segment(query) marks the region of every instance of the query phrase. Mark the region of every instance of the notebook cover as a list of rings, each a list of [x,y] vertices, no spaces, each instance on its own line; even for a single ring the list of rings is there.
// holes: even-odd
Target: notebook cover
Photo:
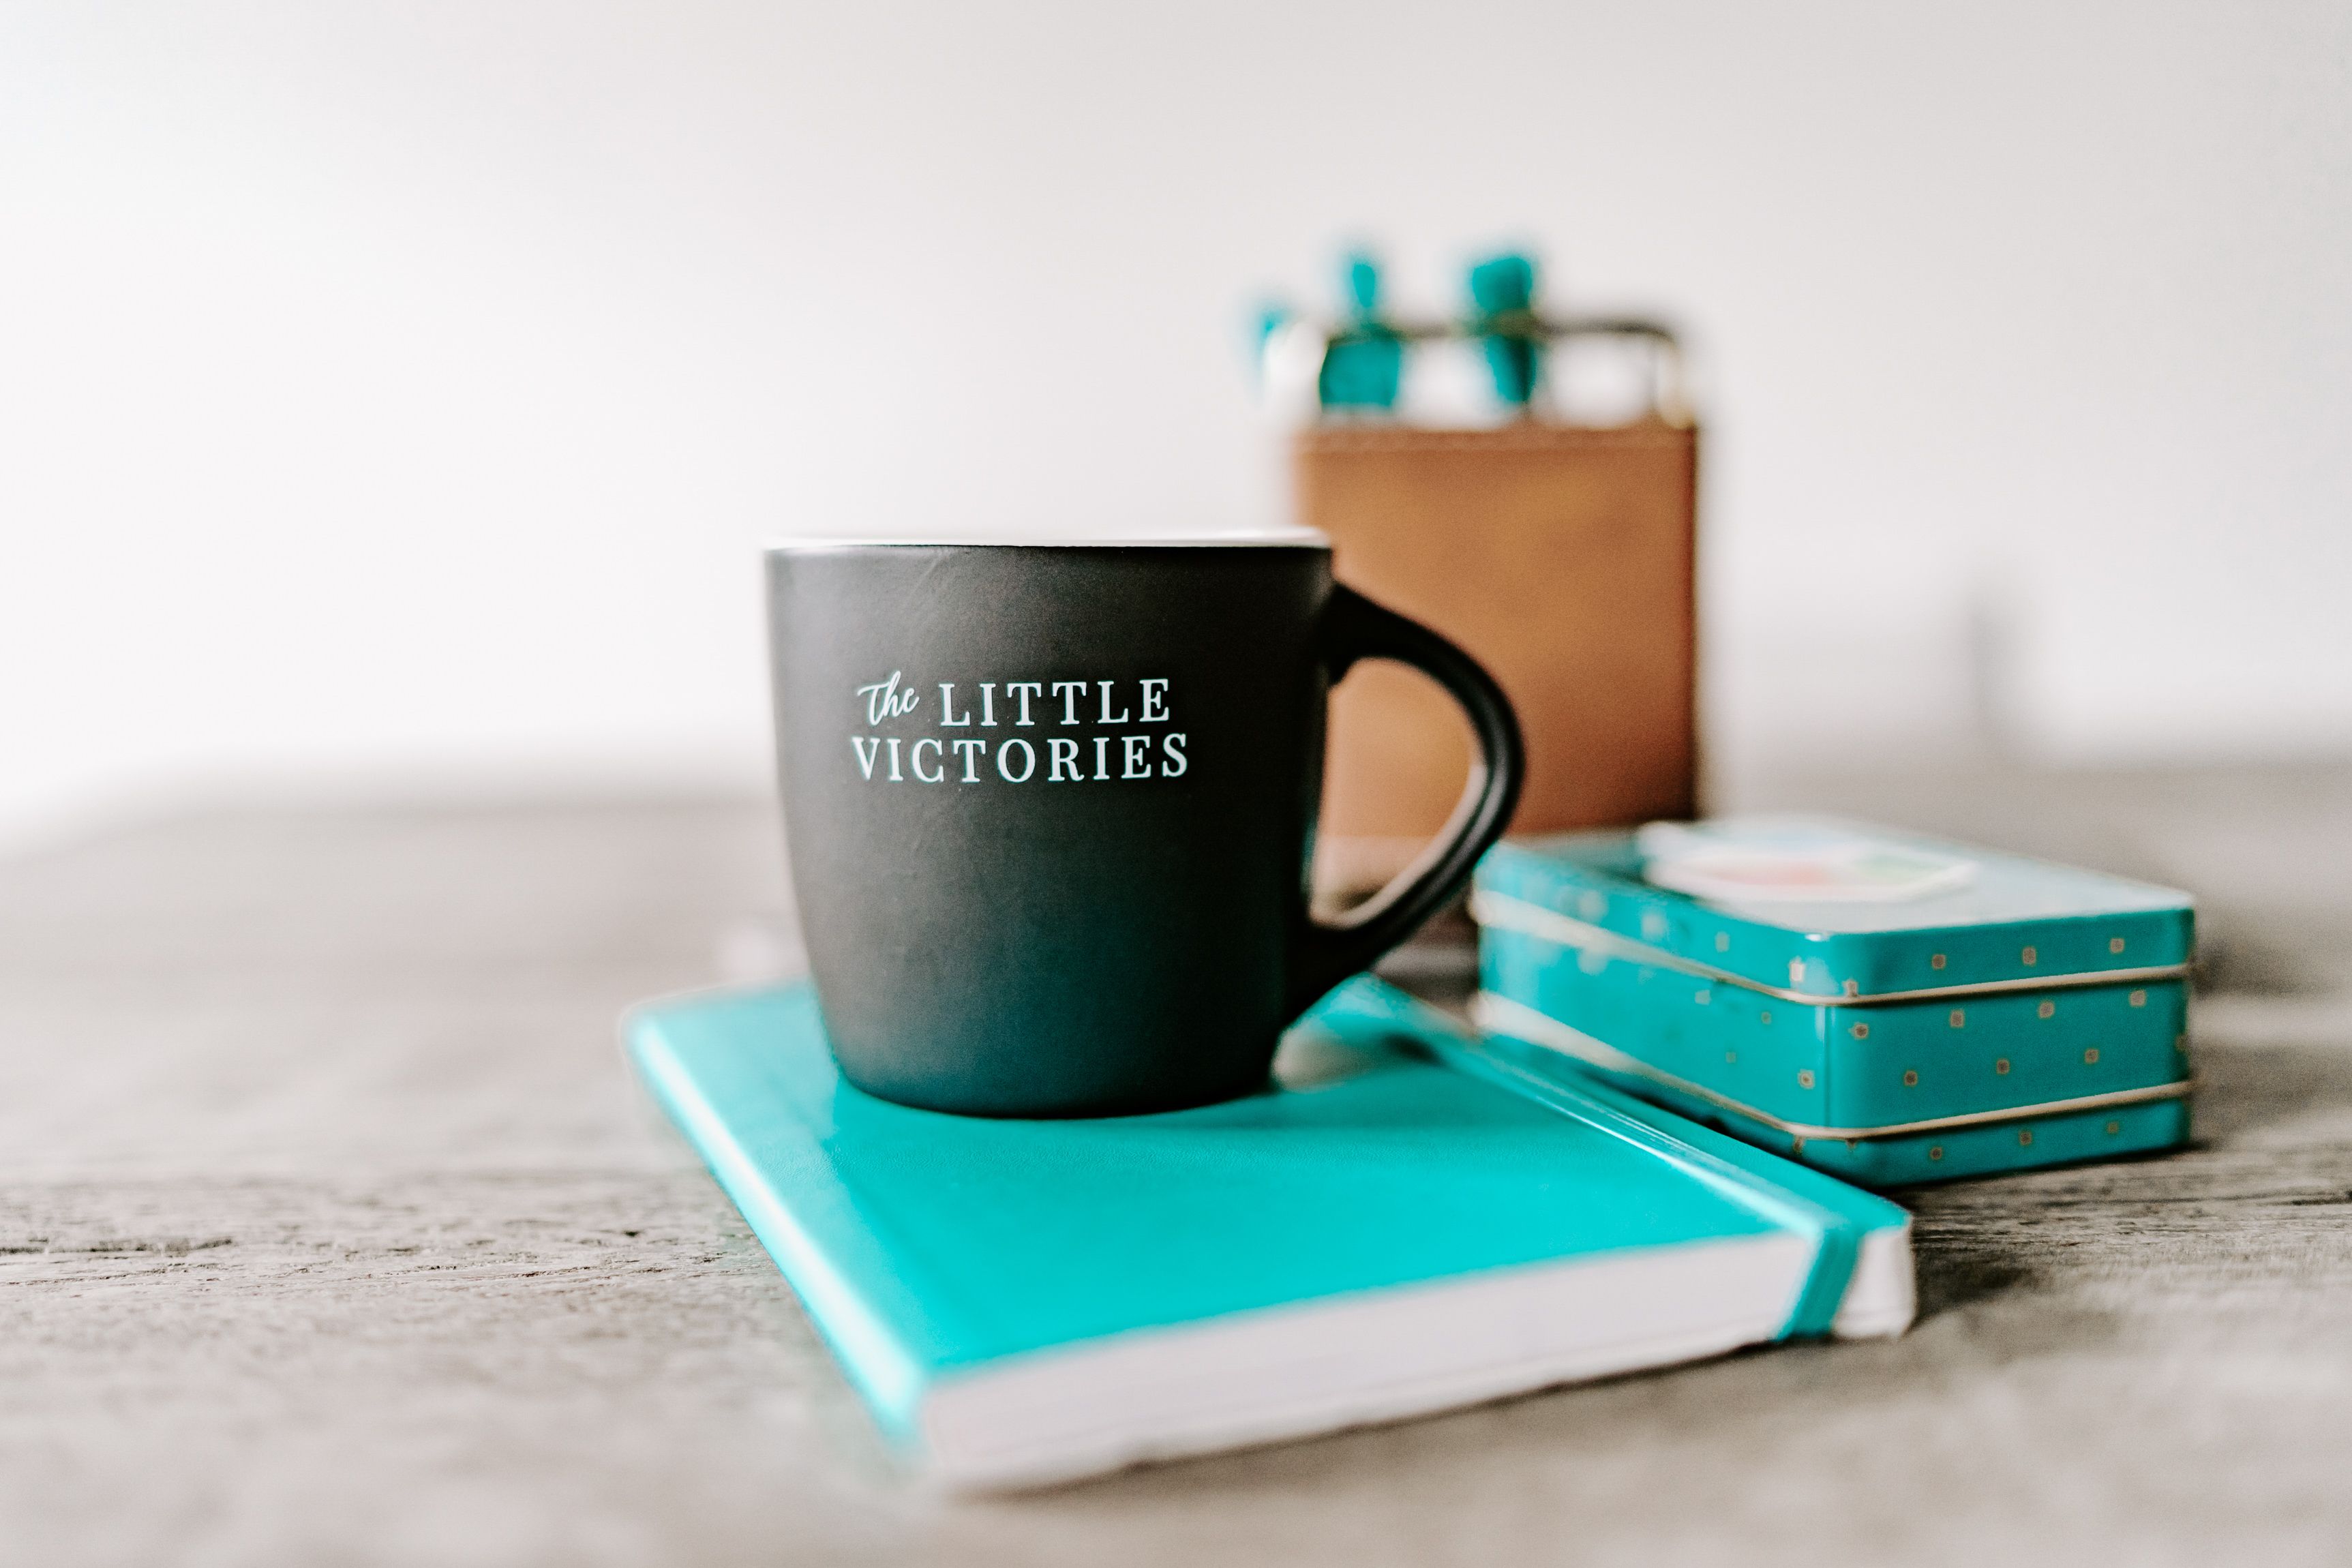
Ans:
[[[1158,1116],[1053,1121],[995,1121],[940,1115],[874,1100],[838,1079],[809,987],[696,996],[640,1009],[625,1031],[640,1070],[773,1255],[883,1427],[918,1457],[934,1440],[926,1404],[974,1377],[1106,1344],[1150,1349],[1153,1335],[1345,1302],[1392,1300],[1405,1290],[1471,1279],[1506,1281],[1567,1261],[1672,1259],[1685,1249],[1758,1238],[1801,1248],[1787,1297],[1748,1338],[1900,1331],[1910,1313],[1906,1215],[1893,1205],[1597,1085],[1559,1081],[1516,1047],[1487,1044],[1369,977],[1335,992],[1286,1041],[1286,1088],[1221,1105]],[[1050,1478],[1154,1453],[1217,1446],[1198,1431],[1057,1458],[1035,1454],[981,1484]],[[1446,1386],[1485,1398],[1561,1379],[1531,1363]],[[1432,1394],[1416,1404],[1330,1401],[1328,1425],[1438,1406]],[[1225,1430],[1239,1441],[1306,1429],[1235,1418]],[[1700,1352],[1676,1341],[1656,1361]]]

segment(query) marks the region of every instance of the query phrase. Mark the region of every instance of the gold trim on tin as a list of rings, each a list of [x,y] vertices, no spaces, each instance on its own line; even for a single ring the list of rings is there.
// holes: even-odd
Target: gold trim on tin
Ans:
[[[2033,991],[2183,978],[2190,973],[2190,965],[2181,964],[2089,972],[1865,994],[1824,994],[1773,986],[1633,940],[1519,899],[1482,889],[1470,899],[1471,916],[1479,925],[1530,936],[1562,945],[1736,985],[1783,1000],[1824,1006],[1871,1005],[2015,991]],[[1802,967],[1802,960],[1791,960],[1792,975]]]
[[[1644,1078],[1801,1141],[1821,1139],[1860,1141],[2050,1117],[2084,1110],[2186,1098],[2196,1090],[2196,1079],[1983,1112],[1969,1113],[1875,1127],[1845,1128],[1804,1124],[1782,1119],[1647,1064],[1525,1005],[1483,990],[1472,1001],[1472,1018],[1481,1029],[1517,1038],[1577,1058],[1607,1070]]]

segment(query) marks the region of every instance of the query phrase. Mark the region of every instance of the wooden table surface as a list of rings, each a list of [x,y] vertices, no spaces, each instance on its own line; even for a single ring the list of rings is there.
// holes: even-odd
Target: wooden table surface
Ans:
[[[2190,885],[2208,900],[2217,991],[2199,1005],[2199,1144],[2177,1156],[1915,1190],[1923,1316],[1898,1342],[1788,1348],[1005,1500],[945,1501],[898,1479],[764,1254],[624,1071],[613,1022],[631,1000],[784,962],[780,845],[761,803],[207,813],[132,826],[0,865],[0,1560],[35,1563],[959,1563],[1073,1564],[1661,1563],[2346,1562],[2352,1546],[2352,773],[2297,773],[1796,780],[1758,795],[1853,808]]]

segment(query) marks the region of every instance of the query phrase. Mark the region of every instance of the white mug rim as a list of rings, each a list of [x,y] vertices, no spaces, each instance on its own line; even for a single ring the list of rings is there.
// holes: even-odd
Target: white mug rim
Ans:
[[[1297,527],[1187,535],[1089,536],[1013,535],[955,537],[856,537],[853,536],[787,537],[769,540],[763,548],[771,553],[870,549],[946,548],[1147,549],[1289,548],[1330,551],[1329,537],[1316,530]]]

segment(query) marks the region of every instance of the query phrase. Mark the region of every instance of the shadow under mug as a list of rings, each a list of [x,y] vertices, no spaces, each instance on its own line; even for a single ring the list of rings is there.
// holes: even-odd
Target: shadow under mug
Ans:
[[[1302,531],[1158,542],[793,542],[768,552],[769,614],[780,779],[791,868],[820,1005],[840,1069],[858,1089],[903,1104],[969,1115],[1052,1117],[1172,1110],[1262,1089],[1281,1031],[1337,983],[1365,968],[1454,899],[1510,817],[1524,771],[1518,728],[1507,699],[1480,666],[1447,640],[1334,583],[1328,541]],[[1454,817],[1413,868],[1336,925],[1315,921],[1307,900],[1329,689],[1359,658],[1392,658],[1427,672],[1463,706],[1480,754]]]

